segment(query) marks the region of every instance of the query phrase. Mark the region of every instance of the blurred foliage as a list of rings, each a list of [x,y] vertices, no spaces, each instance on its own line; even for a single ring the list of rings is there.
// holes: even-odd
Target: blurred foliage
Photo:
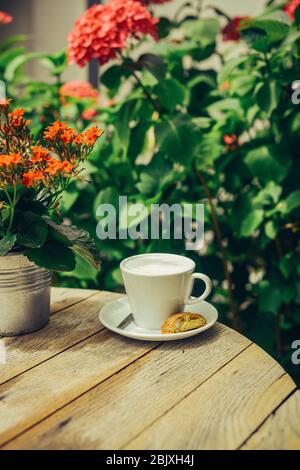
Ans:
[[[281,10],[283,2],[271,1],[264,14],[245,23],[241,31],[243,46],[237,57],[230,47],[223,56],[218,47],[222,16],[203,19],[198,8],[181,8],[172,20],[162,17],[159,29],[160,40],[155,44],[144,42],[142,56],[130,48],[122,62],[115,62],[101,72],[100,93],[108,98],[107,104],[97,107],[98,114],[93,121],[106,129],[106,136],[94,151],[86,173],[79,182],[74,182],[62,198],[62,215],[95,236],[98,219],[95,212],[100,203],[118,204],[118,195],[127,195],[130,202],[155,203],[205,203],[206,233],[210,235],[204,251],[186,253],[183,240],[95,240],[104,260],[101,275],[80,263],[74,273],[58,276],[55,281],[61,286],[120,290],[122,285],[119,264],[122,259],[133,254],[149,252],[173,252],[185,254],[195,260],[198,270],[206,273],[215,280],[215,293],[212,301],[217,304],[222,321],[239,329],[274,356],[295,375],[290,362],[292,341],[300,336],[300,202],[299,171],[300,119],[297,105],[292,104],[292,83],[300,77],[300,44],[299,13],[293,23]],[[89,101],[74,99],[62,104],[58,92],[62,82],[61,75],[67,65],[64,53],[53,56],[26,54],[20,43],[24,38],[16,38],[1,48],[0,65],[1,76],[9,83],[9,94],[30,112],[34,133],[59,116],[83,129],[90,124],[82,118],[82,112],[92,106]],[[55,80],[48,84],[33,81],[22,72],[25,62],[37,58],[48,68]],[[222,67],[210,66],[221,61]]]

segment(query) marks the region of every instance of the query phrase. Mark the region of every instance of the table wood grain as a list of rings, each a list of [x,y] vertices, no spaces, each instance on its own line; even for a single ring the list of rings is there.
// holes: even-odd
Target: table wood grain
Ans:
[[[300,449],[300,394],[293,381],[275,360],[245,337],[219,323],[212,329],[196,337],[178,342],[156,343],[133,341],[110,332],[99,323],[98,314],[104,304],[118,298],[120,294],[87,290],[65,289],[52,289],[51,323],[42,331],[27,336],[1,339],[6,344],[7,364],[0,367],[0,450],[17,449],[192,449]]]

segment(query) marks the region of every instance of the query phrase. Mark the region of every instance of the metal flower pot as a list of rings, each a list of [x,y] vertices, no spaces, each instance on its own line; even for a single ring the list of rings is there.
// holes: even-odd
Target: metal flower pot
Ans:
[[[29,261],[21,252],[14,252],[0,258],[0,336],[16,336],[30,333],[44,328],[49,323],[50,307],[50,299],[51,273]]]

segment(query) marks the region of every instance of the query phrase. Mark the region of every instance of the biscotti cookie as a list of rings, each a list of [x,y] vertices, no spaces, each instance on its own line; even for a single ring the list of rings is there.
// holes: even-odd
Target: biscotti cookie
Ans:
[[[206,325],[207,321],[202,315],[195,313],[184,312],[182,313],[174,314],[165,321],[161,328],[161,332],[164,334],[171,334],[183,332],[199,328]]]

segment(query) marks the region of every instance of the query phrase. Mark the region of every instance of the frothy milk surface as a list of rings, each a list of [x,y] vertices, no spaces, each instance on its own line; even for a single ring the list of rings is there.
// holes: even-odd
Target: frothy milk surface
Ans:
[[[188,260],[183,257],[176,256],[172,257],[162,256],[148,256],[143,257],[143,256],[131,259],[126,263],[125,267],[131,272],[137,274],[153,276],[165,275],[178,274],[187,270],[193,268],[192,261]]]

